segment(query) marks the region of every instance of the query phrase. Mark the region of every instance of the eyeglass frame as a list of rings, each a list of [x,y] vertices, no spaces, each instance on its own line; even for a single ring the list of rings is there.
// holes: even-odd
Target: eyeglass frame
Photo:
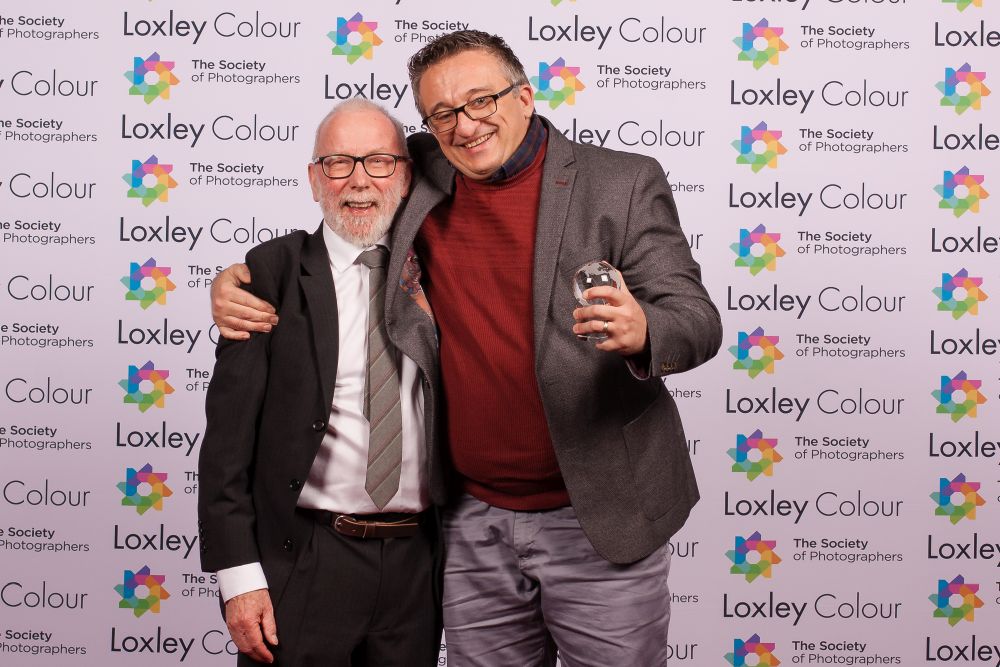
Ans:
[[[330,154],[317,157],[310,162],[311,165],[319,165],[325,177],[332,180],[339,180],[350,178],[353,174],[359,161],[362,165],[363,169],[368,177],[377,179],[384,178],[388,178],[394,175],[398,161],[410,161],[409,157],[395,154],[378,152],[362,156],[357,156],[346,154]],[[330,157],[341,157],[353,160],[352,169],[346,176],[330,176],[326,171],[322,161]],[[364,163],[367,158],[375,156],[384,156],[393,158],[393,167],[390,173],[383,176],[377,176],[370,173]]]
[[[522,84],[514,83],[503,90],[493,94],[485,95],[478,95],[471,99],[461,106],[449,109],[443,109],[428,115],[422,119],[422,126],[434,134],[441,134],[452,131],[458,124],[458,113],[462,111],[471,121],[482,120],[495,114],[498,110],[498,103],[500,98],[508,94]],[[475,100],[485,99],[490,98],[494,103],[494,108],[492,112],[478,118],[473,118],[469,113],[466,107]],[[427,121],[432,117],[445,113],[453,113],[455,120],[455,124],[443,130],[435,130]]]

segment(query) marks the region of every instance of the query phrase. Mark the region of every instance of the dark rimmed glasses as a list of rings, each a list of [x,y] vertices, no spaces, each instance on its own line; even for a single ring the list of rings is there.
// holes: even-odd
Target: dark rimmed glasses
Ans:
[[[334,154],[318,157],[313,160],[311,164],[319,164],[325,176],[331,179],[342,179],[350,177],[353,173],[357,163],[361,163],[366,173],[372,178],[386,178],[392,176],[395,170],[397,162],[408,160],[409,157],[385,153],[376,153],[363,156],[355,156],[343,154]]]
[[[463,113],[471,120],[481,120],[494,114],[498,110],[497,100],[517,88],[519,84],[511,84],[510,86],[494,94],[489,95],[477,96],[463,105],[455,108],[444,110],[428,115],[422,119],[423,126],[434,133],[442,133],[450,131],[457,125],[459,112]]]

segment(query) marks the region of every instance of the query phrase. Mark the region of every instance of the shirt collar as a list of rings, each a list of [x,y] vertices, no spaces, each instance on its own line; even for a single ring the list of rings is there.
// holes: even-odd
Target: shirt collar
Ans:
[[[324,222],[323,227],[323,237],[330,258],[330,262],[335,272],[340,273],[356,263],[361,253],[373,247],[361,248],[345,240],[331,229],[329,225]],[[390,247],[390,237],[387,233],[375,245]]]
[[[525,137],[520,145],[508,160],[493,174],[486,181],[493,183],[512,178],[532,164],[547,139],[547,130],[537,114],[533,114],[530,120],[528,129]]]

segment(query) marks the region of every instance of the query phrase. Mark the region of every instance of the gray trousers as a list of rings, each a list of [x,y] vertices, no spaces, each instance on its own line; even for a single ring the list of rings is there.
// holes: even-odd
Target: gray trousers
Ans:
[[[443,537],[445,544],[443,611],[448,667],[552,667],[557,654],[563,667],[606,666],[659,667],[666,665],[667,633],[670,614],[668,586],[669,553],[665,545],[644,559],[629,565],[615,565],[598,556],[585,536],[571,507],[539,512],[517,512],[496,508],[467,495],[443,513]]]

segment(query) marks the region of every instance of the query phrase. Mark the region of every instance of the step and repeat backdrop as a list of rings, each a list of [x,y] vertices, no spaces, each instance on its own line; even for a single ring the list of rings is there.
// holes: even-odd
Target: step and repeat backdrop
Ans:
[[[208,289],[216,272],[261,242],[320,222],[305,176],[316,122],[337,102],[357,96],[379,101],[414,131],[420,130],[404,63],[416,49],[441,32],[470,27],[500,33],[516,49],[531,78],[538,110],[575,141],[652,155],[668,172],[688,241],[724,318],[727,340],[715,361],[665,382],[681,409],[703,499],[673,543],[671,665],[1000,665],[1000,264],[1000,201],[990,197],[1000,178],[1000,95],[990,91],[1000,72],[1000,0],[709,0],[673,3],[523,0],[497,5],[449,1],[385,0],[327,3],[5,2],[0,9],[0,604],[0,663],[7,665],[227,665],[236,653],[218,613],[216,580],[199,569],[196,462],[204,431],[203,403],[218,335],[208,316]]]

